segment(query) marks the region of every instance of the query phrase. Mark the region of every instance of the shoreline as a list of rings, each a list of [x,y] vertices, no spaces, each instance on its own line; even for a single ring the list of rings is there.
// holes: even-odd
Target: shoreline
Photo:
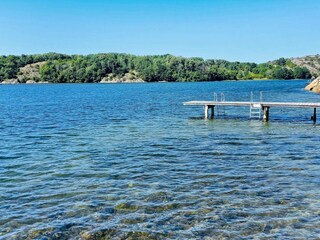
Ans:
[[[88,83],[82,82],[67,82],[63,83],[43,82],[32,82],[27,83],[13,82],[0,82],[0,85],[36,85],[57,84],[99,84],[103,85],[112,84],[127,84],[148,83],[194,83],[215,82],[233,82],[254,81],[299,81],[303,80],[308,81],[312,79],[250,79],[232,80],[228,79],[230,80],[222,80],[202,81],[171,81],[173,82],[165,81],[156,81],[152,82],[142,81],[119,81],[99,82],[92,82]]]

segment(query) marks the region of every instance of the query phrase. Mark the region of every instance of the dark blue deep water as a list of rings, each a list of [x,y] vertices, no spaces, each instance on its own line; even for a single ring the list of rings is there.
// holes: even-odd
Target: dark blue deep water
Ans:
[[[235,81],[200,83],[105,84],[13,85],[0,85],[0,239],[228,239],[272,238],[277,239],[320,239],[320,158],[319,154],[320,126],[313,126],[310,117],[314,109],[270,108],[270,123],[249,119],[249,108],[225,108],[226,116],[211,120],[203,120],[203,108],[183,106],[182,102],[192,100],[212,100],[214,92],[224,92],[227,100],[250,101],[250,91],[255,91],[256,99],[261,90],[265,101],[320,102],[320,96],[303,90],[306,81],[294,81]]]

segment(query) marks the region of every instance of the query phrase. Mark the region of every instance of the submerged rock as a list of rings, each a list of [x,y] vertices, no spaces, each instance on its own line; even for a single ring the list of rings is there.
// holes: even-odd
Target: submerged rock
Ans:
[[[90,240],[107,239],[112,239],[119,235],[119,231],[115,229],[99,229],[101,230],[96,230],[89,232],[83,232],[81,235],[81,239],[86,240]]]
[[[128,212],[133,211],[131,212],[138,210],[139,208],[138,206],[132,203],[120,203],[122,204],[117,204],[119,205],[115,206],[115,210],[117,211]]]
[[[81,235],[81,239],[86,240],[97,240],[106,239],[104,240],[111,239],[132,240],[136,239],[143,240],[152,240],[163,239],[165,238],[164,234],[158,233],[151,233],[143,231],[132,231],[124,232],[126,231],[121,231],[118,229],[98,229],[100,230],[96,230],[89,232],[83,232]]]
[[[315,79],[305,87],[305,90],[311,91],[316,93],[320,93],[320,76]]]
[[[35,229],[31,229],[28,233],[27,239],[35,239],[37,238],[44,239],[48,238],[49,235],[53,235],[53,234],[55,230],[53,227],[47,227],[49,228]]]

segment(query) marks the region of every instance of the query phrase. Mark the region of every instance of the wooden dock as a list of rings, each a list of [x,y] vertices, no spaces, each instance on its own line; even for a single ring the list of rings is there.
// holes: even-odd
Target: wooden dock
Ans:
[[[210,118],[213,119],[214,117],[214,110],[215,106],[226,106],[243,107],[247,106],[250,107],[261,108],[261,109],[263,113],[263,121],[267,122],[268,120],[269,122],[269,111],[271,107],[277,107],[300,108],[313,108],[313,114],[310,119],[312,119],[314,124],[316,123],[316,112],[317,108],[320,108],[320,103],[298,102],[251,102],[229,101],[188,101],[190,102],[186,102],[182,103],[185,105],[192,106],[204,106],[204,110],[205,118],[208,119],[209,117],[209,108],[211,111]]]

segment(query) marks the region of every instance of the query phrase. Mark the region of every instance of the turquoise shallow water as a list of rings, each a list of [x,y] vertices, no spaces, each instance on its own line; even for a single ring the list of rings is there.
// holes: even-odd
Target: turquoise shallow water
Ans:
[[[266,124],[257,120],[249,120],[249,108],[226,108],[226,117],[213,120],[203,120],[203,108],[182,106],[182,102],[192,100],[211,100],[213,92],[224,92],[227,100],[250,100],[250,91],[264,91],[264,99],[270,101],[296,101],[319,102],[320,96],[302,90],[307,81],[256,81],[193,83],[116,84],[104,85],[92,84],[30,85],[0,86],[0,239],[209,239],[230,238],[245,239],[260,238],[290,239],[294,238],[307,239],[320,238],[320,161],[318,150],[320,135],[319,126],[314,127],[310,119],[313,109],[270,109],[270,123]]]

